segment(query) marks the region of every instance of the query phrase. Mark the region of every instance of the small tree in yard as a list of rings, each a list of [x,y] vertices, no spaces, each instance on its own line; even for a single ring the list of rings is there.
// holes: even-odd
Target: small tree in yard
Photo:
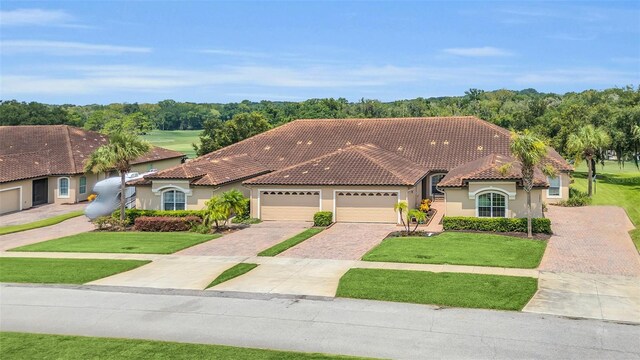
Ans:
[[[573,133],[569,135],[566,146],[569,153],[576,157],[576,162],[582,160],[586,160],[588,171],[588,196],[592,197],[592,188],[593,174],[592,161],[598,150],[607,147],[610,143],[610,138],[604,130],[600,128],[596,128],[592,125],[587,125],[579,129],[577,133]]]
[[[86,161],[84,165],[84,171],[94,173],[107,172],[114,169],[119,171],[121,180],[120,195],[120,220],[124,222],[125,216],[125,186],[126,188],[125,177],[126,173],[131,170],[131,162],[136,159],[149,152],[151,148],[150,144],[133,134],[125,132],[110,133],[108,144],[103,145],[96,149]]]
[[[531,193],[534,183],[534,171],[540,164],[547,154],[547,148],[545,143],[536,136],[528,131],[521,133],[512,132],[510,149],[513,157],[519,162],[521,166],[522,184],[523,188],[527,195],[527,229],[528,237],[532,239],[532,222],[531,199]],[[542,172],[549,176],[554,176],[555,172],[553,168],[549,166],[541,167]],[[500,167],[499,171],[504,174],[508,173],[513,164],[509,163]]]
[[[229,219],[234,215],[242,215],[246,209],[247,203],[250,201],[239,191],[234,189],[213,197],[205,203],[206,207],[205,209],[204,222],[205,226],[215,226],[216,230],[219,230],[226,225]]]
[[[417,209],[408,210],[408,206],[406,202],[402,201],[394,204],[394,210],[399,213],[401,221],[407,235],[411,234],[417,230],[418,225],[426,220],[426,213],[423,212]],[[411,221],[413,220],[417,221],[415,227],[411,231]],[[406,213],[406,222],[405,219],[404,213]]]

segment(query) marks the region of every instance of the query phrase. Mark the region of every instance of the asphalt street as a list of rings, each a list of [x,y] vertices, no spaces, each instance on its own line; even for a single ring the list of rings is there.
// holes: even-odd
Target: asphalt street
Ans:
[[[419,305],[358,300],[321,298],[310,299],[271,295],[256,295],[194,291],[169,291],[131,288],[31,286],[4,284],[0,286],[0,330],[41,333],[148,339],[213,344],[402,359],[447,358],[461,358],[612,359],[640,359],[640,326],[592,320],[580,320],[526,313],[468,309],[441,308]]]

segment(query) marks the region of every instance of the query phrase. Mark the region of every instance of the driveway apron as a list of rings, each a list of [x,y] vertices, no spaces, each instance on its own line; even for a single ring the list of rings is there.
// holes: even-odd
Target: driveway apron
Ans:
[[[279,257],[296,258],[333,259],[340,260],[359,260],[364,254],[377,245],[390,233],[401,229],[394,224],[354,223],[335,223],[333,226],[318,234],[278,255]]]
[[[185,255],[226,256],[255,256],[261,251],[285,240],[299,233],[312,226],[311,222],[290,222],[266,221],[223,236],[223,237],[198,245],[189,248],[176,253],[176,255]]]
[[[628,233],[634,227],[622,208],[611,206],[595,206],[575,208],[566,208],[551,206],[548,215],[552,222],[553,235],[550,239],[540,266],[539,290],[523,311],[568,316],[640,323],[640,258]]]

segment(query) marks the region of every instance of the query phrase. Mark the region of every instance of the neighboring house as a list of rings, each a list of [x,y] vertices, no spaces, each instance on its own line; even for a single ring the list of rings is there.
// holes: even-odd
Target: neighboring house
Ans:
[[[74,203],[86,200],[96,182],[109,176],[109,174],[83,174],[83,162],[99,147],[108,142],[108,138],[102,134],[65,125],[43,125],[41,126],[0,126],[0,214],[22,210],[45,203]],[[134,172],[146,172],[154,169],[161,170],[173,167],[183,162],[184,154],[163,148],[153,147],[151,152],[135,161],[132,170]]]
[[[251,216],[266,220],[298,220],[311,221],[314,213],[321,210],[333,211],[335,221],[354,222],[399,222],[398,214],[392,209],[395,203],[406,200],[410,207],[418,207],[422,199],[429,198],[446,201],[446,216],[525,217],[524,196],[517,164],[504,176],[498,170],[499,165],[512,161],[509,155],[510,131],[474,117],[436,117],[429,118],[297,120],[201,157],[182,165],[153,174],[134,182],[137,189],[137,207],[147,209],[202,209],[209,197],[231,189],[238,189],[251,199]],[[546,161],[558,171],[558,178],[548,179],[538,172],[532,198],[536,216],[541,216],[541,204],[568,198],[569,173],[573,168],[554,150],[550,148]]]

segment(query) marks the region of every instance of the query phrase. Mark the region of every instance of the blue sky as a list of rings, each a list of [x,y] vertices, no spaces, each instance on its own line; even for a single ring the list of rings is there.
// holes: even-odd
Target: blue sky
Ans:
[[[266,2],[98,1],[36,2],[3,0],[0,10],[0,98],[59,103],[154,102],[170,98],[180,101],[215,102],[250,100],[300,100],[319,97],[344,97],[353,101],[364,97],[386,101],[419,97],[460,95],[469,88],[494,89],[530,89],[558,93],[640,84],[640,2],[483,2]]]

